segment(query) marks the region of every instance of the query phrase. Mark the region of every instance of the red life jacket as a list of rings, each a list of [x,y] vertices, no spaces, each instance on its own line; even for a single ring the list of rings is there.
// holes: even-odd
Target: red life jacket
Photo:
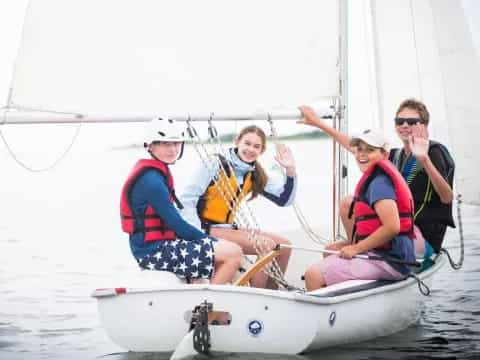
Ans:
[[[374,209],[370,207],[368,203],[360,200],[360,195],[364,193],[370,183],[379,172],[386,174],[392,181],[397,200],[396,200],[400,221],[400,230],[399,235],[406,235],[413,240],[413,197],[407,184],[402,176],[391,162],[387,160],[380,160],[368,168],[363,175],[356,187],[354,198],[350,213],[353,209],[354,219],[354,227],[352,239],[356,242],[366,238],[381,226],[381,222]],[[380,250],[391,250],[391,241],[390,241],[376,248]]]
[[[137,179],[146,171],[150,169],[156,169],[166,178],[168,187],[170,194],[169,200],[172,204],[175,199],[173,178],[166,164],[160,161],[151,159],[143,159],[138,161],[131,172],[122,188],[120,204],[120,210],[122,230],[127,233],[131,234],[140,232],[144,233],[144,241],[148,242],[166,240],[176,240],[176,233],[164,223],[162,219],[158,216],[150,205],[147,205],[145,213],[139,216],[134,214],[129,203],[130,192]],[[137,220],[143,220],[143,224],[142,228],[136,228]]]

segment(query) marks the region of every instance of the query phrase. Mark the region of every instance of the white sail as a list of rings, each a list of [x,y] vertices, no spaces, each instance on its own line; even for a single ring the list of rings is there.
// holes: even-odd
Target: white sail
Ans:
[[[480,53],[474,47],[470,25],[480,26],[477,10],[477,17],[468,17],[460,2],[443,0],[441,1],[431,1],[435,21],[436,39],[438,46],[445,101],[446,124],[451,135],[451,144],[454,151],[457,166],[456,181],[458,189],[466,201],[476,204],[480,204],[480,190],[477,182],[480,177],[479,157],[477,145],[480,128],[480,105],[478,101],[478,94],[480,94]],[[470,22],[476,21],[476,25]]]
[[[250,0],[233,3],[219,0],[199,1],[190,0],[172,1],[140,0],[31,0],[26,17],[22,41],[17,59],[7,107],[24,110],[30,109],[83,114],[118,114],[124,116],[144,114],[168,113],[251,112],[297,106],[301,103],[312,102],[322,97],[339,96],[338,65],[339,6],[337,1],[302,0],[293,2],[261,1]]]
[[[450,0],[434,1],[423,0],[419,1],[399,0],[385,2],[372,0],[371,5],[372,37],[368,40],[374,51],[371,60],[375,69],[372,86],[377,88],[375,103],[378,104],[378,118],[371,121],[382,127],[392,140],[399,141],[394,133],[393,118],[399,104],[404,98],[413,97],[426,103],[431,115],[431,121],[429,127],[431,138],[446,144],[451,150],[457,164],[456,177],[457,191],[463,194],[465,200],[471,203],[480,203],[480,192],[475,184],[480,175],[480,169],[473,165],[478,163],[478,157],[475,153],[474,138],[480,129],[477,122],[480,115],[480,107],[474,97],[480,92],[480,65],[468,26],[469,22],[462,7],[462,2]]]
[[[402,100],[411,97],[420,99],[426,103],[431,113],[431,123],[430,130],[432,137],[449,144],[448,133],[442,131],[445,120],[445,101],[441,76],[437,45],[435,39],[435,25],[429,0],[414,1],[404,0],[397,0],[387,2],[377,1],[372,1],[371,12],[371,18],[373,31],[370,44],[373,49],[373,59],[375,70],[375,83],[377,87],[378,119],[376,119],[385,132],[389,133],[392,140],[397,138],[394,133],[393,119],[398,106]]]

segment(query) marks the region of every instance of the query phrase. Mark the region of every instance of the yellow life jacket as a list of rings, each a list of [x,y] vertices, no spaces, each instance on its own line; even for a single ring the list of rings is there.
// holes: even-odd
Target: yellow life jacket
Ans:
[[[242,200],[251,192],[253,183],[253,172],[247,172],[244,178],[243,184],[240,186],[237,181],[232,167],[222,155],[216,155],[220,158],[221,167],[217,177],[211,181],[205,192],[199,199],[197,206],[197,211],[200,218],[203,223],[211,223],[232,224],[234,221],[235,213]]]

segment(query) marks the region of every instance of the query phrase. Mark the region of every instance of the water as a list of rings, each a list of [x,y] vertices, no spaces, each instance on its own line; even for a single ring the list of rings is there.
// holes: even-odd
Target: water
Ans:
[[[143,153],[139,150],[112,151],[107,145],[79,142],[61,165],[46,173],[34,174],[19,168],[5,152],[1,153],[2,175],[0,194],[0,359],[130,359],[169,359],[167,354],[127,353],[110,341],[99,322],[95,300],[89,296],[93,289],[105,286],[115,286],[114,280],[135,266],[126,238],[120,231],[117,209],[120,187],[134,161]],[[395,335],[357,344],[351,344],[300,356],[245,354],[220,354],[216,359],[393,359],[444,358],[480,359],[480,285],[480,208],[463,206],[466,260],[461,271],[454,271],[447,265],[436,274],[432,294],[426,301],[420,322]],[[290,142],[296,156],[301,182],[298,195],[299,202],[309,221],[325,236],[331,233],[331,221],[329,216],[331,180],[330,142],[318,141]],[[300,232],[292,209],[278,209],[259,201],[253,207],[263,228],[296,235],[291,239],[300,245],[312,245]],[[180,188],[195,161],[194,150],[189,148],[185,157],[175,168],[177,182]],[[314,258],[311,254],[295,253],[288,276],[294,280]],[[48,154],[42,155],[42,147],[30,147],[22,153],[23,159],[37,165],[45,164]],[[458,259],[458,232],[450,230],[446,243],[454,258]]]

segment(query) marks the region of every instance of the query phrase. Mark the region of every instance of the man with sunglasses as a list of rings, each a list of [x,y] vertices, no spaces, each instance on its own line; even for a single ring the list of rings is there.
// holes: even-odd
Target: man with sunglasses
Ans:
[[[447,226],[455,227],[452,215],[452,207],[453,193],[452,189],[455,165],[446,147],[439,143],[428,139],[428,130],[429,114],[425,105],[414,99],[407,99],[400,104],[396,113],[395,122],[395,129],[404,147],[391,150],[389,158],[397,167],[407,182],[414,198],[414,205],[415,213],[414,220],[417,239],[416,244],[416,252],[428,255],[433,251],[438,252],[441,247]],[[298,123],[310,125],[321,129],[353,154],[354,150],[350,145],[351,138],[328,125],[317,117],[313,109],[306,106],[300,106],[303,117]],[[342,218],[347,218],[352,197],[348,197],[341,202],[340,214]],[[422,235],[427,241],[423,250]]]
[[[403,143],[403,148],[390,151],[390,159],[397,167],[409,185],[413,195],[415,212],[414,217],[416,226],[420,229],[421,233],[436,253],[440,250],[447,226],[455,227],[452,215],[452,207],[453,193],[452,189],[455,165],[453,160],[446,147],[442,144],[428,139],[429,113],[424,103],[414,99],[406,99],[400,104],[395,116],[395,129],[398,136]]]

